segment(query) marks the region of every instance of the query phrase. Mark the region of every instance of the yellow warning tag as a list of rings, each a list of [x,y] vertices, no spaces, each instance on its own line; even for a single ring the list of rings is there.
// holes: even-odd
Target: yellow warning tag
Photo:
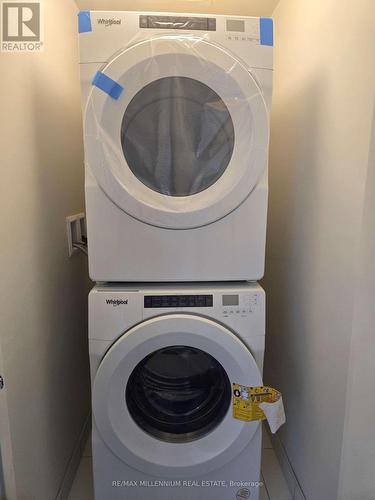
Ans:
[[[241,384],[233,384],[233,400],[232,404],[233,408],[233,418],[244,421],[254,421],[267,419],[263,411],[259,406],[259,404],[264,402],[273,403],[277,401],[281,396],[280,392],[272,388],[264,386],[253,387],[240,385]]]

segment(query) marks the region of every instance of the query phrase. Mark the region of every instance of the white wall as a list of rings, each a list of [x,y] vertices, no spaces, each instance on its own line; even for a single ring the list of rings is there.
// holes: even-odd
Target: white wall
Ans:
[[[357,266],[367,171],[375,70],[373,29],[374,19],[373,0],[345,0],[339,3],[334,0],[281,0],[274,14],[276,28],[275,71],[270,160],[270,196],[268,241],[265,285],[268,293],[268,328],[265,380],[284,392],[288,422],[280,432],[280,437],[304,492],[308,500],[336,500],[338,492],[353,320],[353,304],[357,291]]]
[[[86,340],[86,318],[87,268],[85,255],[68,259],[64,216],[84,210],[81,119],[80,115],[76,7],[73,1],[45,0],[45,51],[39,54],[0,54],[0,87],[1,111],[0,132],[1,166],[0,202],[1,222],[1,249],[0,314],[2,322],[0,336],[3,354],[18,500],[51,500],[56,496],[67,464],[89,409],[88,374]]]
[[[166,11],[175,12],[206,13],[227,14],[234,15],[267,16],[271,15],[279,0],[236,0],[236,2],[230,2],[227,0],[179,0],[178,2],[169,0],[137,0],[136,2],[129,0],[76,0],[77,5],[80,9],[97,10],[109,10]]]
[[[375,107],[372,134],[372,144],[370,152],[365,198],[360,249],[358,254],[357,273],[353,320],[353,331],[351,343],[347,396],[346,401],[346,417],[344,429],[343,450],[340,477],[340,500],[367,500],[375,498],[375,417],[374,367],[375,353],[375,309],[374,304],[375,294],[375,146]]]

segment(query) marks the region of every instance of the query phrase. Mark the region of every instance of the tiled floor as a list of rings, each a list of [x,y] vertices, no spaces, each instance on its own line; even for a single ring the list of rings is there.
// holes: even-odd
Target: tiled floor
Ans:
[[[262,467],[262,476],[265,487],[261,489],[260,500],[292,500],[292,496],[289,490],[273,449],[267,432],[264,429],[263,434]],[[91,457],[91,446],[89,442],[87,444],[68,500],[93,500],[92,476]]]

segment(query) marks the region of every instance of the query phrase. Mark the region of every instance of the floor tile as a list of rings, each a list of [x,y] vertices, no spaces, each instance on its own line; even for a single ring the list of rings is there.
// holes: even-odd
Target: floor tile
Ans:
[[[265,426],[263,426],[262,431],[262,448],[265,449],[272,449],[272,446],[270,438]]]
[[[270,500],[292,500],[292,495],[289,489],[276,456],[273,449],[262,449],[262,472],[268,493]]]
[[[294,492],[296,484],[296,480],[292,471],[290,464],[280,440],[279,439],[275,439],[272,444],[274,445],[273,448],[277,457],[285,479],[291,492]]]
[[[90,457],[83,457],[82,459],[68,499],[69,500],[93,500],[93,490],[92,467],[92,461]]]

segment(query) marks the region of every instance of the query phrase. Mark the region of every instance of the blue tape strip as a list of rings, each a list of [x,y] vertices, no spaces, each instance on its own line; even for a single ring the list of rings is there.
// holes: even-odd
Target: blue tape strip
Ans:
[[[123,92],[124,88],[114,80],[109,77],[102,72],[98,71],[95,76],[92,84],[108,94],[108,95],[114,99],[118,99]]]
[[[80,11],[78,15],[78,32],[81,33],[90,32],[92,31],[91,16],[90,11]]]
[[[262,17],[260,19],[260,43],[263,45],[273,46],[274,41],[273,34],[273,22],[272,18],[268,18]]]

